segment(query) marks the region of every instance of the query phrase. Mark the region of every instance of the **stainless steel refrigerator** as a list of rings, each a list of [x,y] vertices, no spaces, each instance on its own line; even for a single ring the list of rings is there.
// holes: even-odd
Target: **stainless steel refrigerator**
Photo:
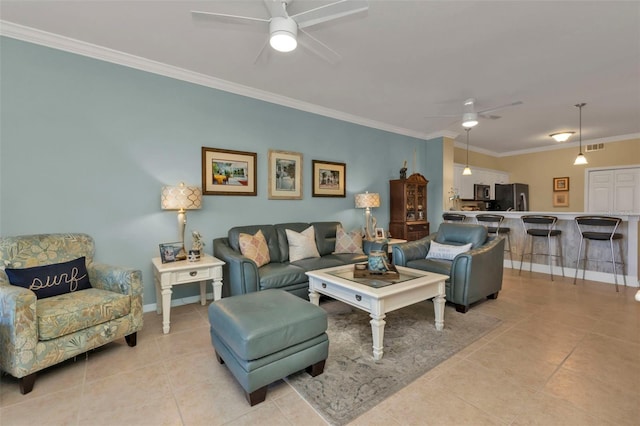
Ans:
[[[527,184],[517,183],[511,184],[495,184],[495,209],[502,211],[512,210],[521,211],[529,211],[529,192]]]

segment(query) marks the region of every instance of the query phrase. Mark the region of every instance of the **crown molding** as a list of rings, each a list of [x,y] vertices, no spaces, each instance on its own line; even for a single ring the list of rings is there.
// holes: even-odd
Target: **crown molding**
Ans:
[[[568,143],[557,143],[554,145],[544,147],[522,150],[513,151],[502,153],[497,153],[491,154],[497,157],[506,157],[518,155],[528,154],[547,151],[551,151],[570,148],[579,147],[580,142],[572,142]],[[602,138],[582,140],[582,145],[601,143],[611,143],[634,139],[640,139],[640,133],[631,133],[633,134],[620,135]]]
[[[434,133],[428,134],[407,129],[350,114],[257,89],[155,61],[121,52],[116,50],[17,24],[8,21],[0,20],[0,35],[27,42],[103,61],[215,89],[275,104],[310,113],[392,133],[420,139],[429,140],[443,135]]]

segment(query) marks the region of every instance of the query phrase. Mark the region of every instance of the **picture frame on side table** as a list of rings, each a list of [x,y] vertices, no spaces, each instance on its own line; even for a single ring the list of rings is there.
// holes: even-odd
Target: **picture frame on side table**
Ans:
[[[302,175],[303,157],[302,153],[283,151],[269,150],[268,155],[268,199],[292,200],[303,199],[302,184]]]
[[[568,177],[554,177],[553,180],[553,192],[569,191],[569,186],[570,178]]]
[[[205,195],[226,195],[257,196],[257,154],[252,152],[237,151],[222,149],[202,147],[202,193]]]
[[[568,192],[554,192],[553,195],[553,207],[569,207],[569,196]]]
[[[163,243],[159,244],[159,246],[161,261],[163,264],[166,263],[174,262],[178,260],[183,260],[178,258],[180,253],[183,249],[183,245],[182,242],[171,242],[169,243]]]
[[[375,238],[378,239],[386,239],[386,234],[385,236],[384,228],[375,228]]]
[[[313,186],[312,193],[312,197],[346,197],[346,164],[342,163],[316,160],[312,160],[312,182]]]

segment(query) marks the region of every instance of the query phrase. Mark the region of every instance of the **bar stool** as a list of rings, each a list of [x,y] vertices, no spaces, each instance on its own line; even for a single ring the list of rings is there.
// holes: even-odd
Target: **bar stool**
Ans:
[[[530,257],[530,273],[532,269],[533,255],[540,255],[547,256],[549,260],[549,264],[551,279],[553,281],[552,257],[556,257],[560,259],[563,278],[564,276],[564,270],[562,250],[561,235],[562,231],[555,228],[557,217],[544,215],[526,215],[521,217],[522,223],[526,234],[521,257],[520,269],[519,274],[521,273],[524,256],[528,254]],[[533,253],[534,237],[542,237],[547,239],[547,253]],[[556,252],[560,254],[553,255],[551,251],[551,238],[557,238],[556,243]],[[526,241],[527,237],[531,240],[529,253],[525,253],[526,247]]]
[[[455,213],[443,213],[443,215],[442,216],[445,222],[463,222],[466,220],[467,216],[463,214]]]
[[[576,224],[581,235],[581,239],[576,264],[576,270],[574,280],[575,285],[579,271],[580,261],[584,241],[589,242],[584,244],[583,271],[583,280],[585,279],[586,261],[599,262],[608,262],[608,260],[594,259],[588,259],[587,250],[591,241],[609,241],[611,253],[611,261],[613,269],[616,291],[619,292],[617,276],[616,264],[622,264],[622,272],[625,288],[626,286],[625,264],[622,249],[622,243],[623,235],[615,232],[621,222],[620,218],[604,216],[580,216],[575,218]],[[620,257],[620,262],[616,262],[613,244],[614,240],[618,241],[618,246]]]
[[[510,256],[511,263],[512,269],[516,269],[514,267],[511,249],[510,234],[510,228],[501,226],[505,216],[493,214],[477,214],[476,217],[476,221],[480,224],[487,224],[487,229],[489,234],[493,234],[497,236],[506,235],[506,240],[508,244],[508,250],[505,246],[505,252],[508,251]]]

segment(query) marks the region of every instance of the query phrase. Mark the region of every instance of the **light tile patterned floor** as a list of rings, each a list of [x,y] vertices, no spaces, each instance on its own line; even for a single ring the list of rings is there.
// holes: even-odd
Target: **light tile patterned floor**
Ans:
[[[429,372],[355,421],[354,425],[636,425],[640,418],[640,303],[634,301],[635,288],[622,288],[618,295],[612,285],[581,281],[574,287],[571,277],[550,282],[546,274],[522,274],[506,269],[503,290],[497,300],[484,302],[472,307],[504,320],[500,327]],[[172,327],[169,335],[161,334],[161,318],[154,313],[145,313],[145,328],[139,335],[137,347],[132,349],[121,341],[39,374],[33,392],[23,397],[14,378],[3,376],[0,380],[0,425],[23,425],[322,425],[326,422],[282,380],[270,388],[265,402],[250,408],[240,388],[226,369],[215,360],[209,338],[206,308],[193,304],[172,309]]]

